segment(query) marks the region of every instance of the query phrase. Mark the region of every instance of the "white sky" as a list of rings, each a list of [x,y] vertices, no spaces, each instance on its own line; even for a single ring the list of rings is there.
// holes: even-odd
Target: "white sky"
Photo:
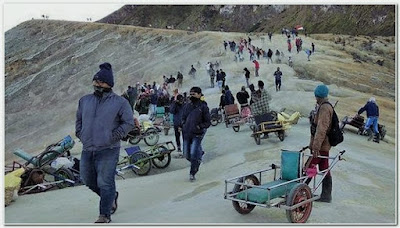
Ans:
[[[4,19],[4,32],[19,24],[27,20],[31,20],[33,18],[37,19],[41,19],[41,15],[45,14],[49,16],[49,19],[65,20],[74,21],[86,21],[87,18],[92,18],[92,22],[98,20],[108,15],[122,7],[125,4],[116,4],[96,3],[84,4],[74,3],[70,4],[58,3],[46,3],[42,4],[36,3],[37,4],[27,3],[6,3],[3,5]]]

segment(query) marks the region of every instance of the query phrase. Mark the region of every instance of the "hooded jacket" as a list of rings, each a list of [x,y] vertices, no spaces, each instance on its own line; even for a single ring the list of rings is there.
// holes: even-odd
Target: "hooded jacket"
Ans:
[[[90,151],[97,151],[106,149],[119,148],[120,146],[120,140],[126,136],[134,127],[134,122],[132,110],[127,100],[111,91],[112,92],[104,93],[102,97],[99,97],[93,94],[86,95],[80,99],[76,116],[76,125],[75,134],[81,141],[83,145],[83,150]]]

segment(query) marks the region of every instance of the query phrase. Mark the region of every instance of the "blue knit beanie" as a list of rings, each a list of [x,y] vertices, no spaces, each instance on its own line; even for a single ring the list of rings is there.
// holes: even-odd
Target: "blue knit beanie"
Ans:
[[[329,90],[327,86],[325,85],[319,85],[315,88],[314,93],[315,97],[324,98],[328,96]]]
[[[100,70],[94,75],[93,80],[98,80],[106,83],[110,86],[113,87],[114,85],[114,81],[111,64],[106,62],[107,63],[104,63],[99,66]]]

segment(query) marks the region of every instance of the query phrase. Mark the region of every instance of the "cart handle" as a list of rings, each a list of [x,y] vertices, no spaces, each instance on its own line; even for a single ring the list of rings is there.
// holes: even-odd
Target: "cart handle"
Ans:
[[[302,148],[299,152],[302,152],[306,150],[307,149],[309,149],[309,146],[306,146]]]

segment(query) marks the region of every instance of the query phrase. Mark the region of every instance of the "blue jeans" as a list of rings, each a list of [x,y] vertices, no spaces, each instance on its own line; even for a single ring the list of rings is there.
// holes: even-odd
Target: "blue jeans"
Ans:
[[[365,124],[365,130],[368,130],[369,129],[371,125],[373,125],[373,129],[375,134],[378,134],[379,133],[378,124],[378,117],[374,116],[375,117],[368,117]]]
[[[83,182],[87,187],[100,196],[100,215],[104,215],[109,217],[113,202],[116,194],[115,179],[116,168],[119,158],[119,154],[120,148],[115,148],[113,149],[107,149],[99,151],[82,151],[80,163],[80,175]]]
[[[202,152],[201,143],[204,135],[196,135],[191,138],[187,137],[184,137],[183,142],[183,152],[186,159],[191,162],[190,174],[195,175],[198,171],[201,161],[202,156]]]

